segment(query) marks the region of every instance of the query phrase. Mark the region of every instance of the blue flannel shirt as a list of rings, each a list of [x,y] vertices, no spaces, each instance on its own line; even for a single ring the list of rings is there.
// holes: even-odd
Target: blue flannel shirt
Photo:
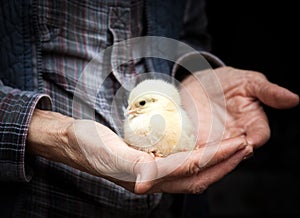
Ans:
[[[35,108],[55,111],[70,116],[74,116],[74,110],[79,116],[84,113],[84,107],[74,108],[73,101],[74,90],[85,67],[98,53],[117,42],[139,36],[147,35],[162,36],[181,40],[188,43],[196,49],[202,52],[211,63],[221,64],[220,60],[209,54],[209,37],[206,31],[206,21],[203,1],[175,1],[167,0],[163,1],[155,0],[150,1],[134,0],[119,1],[115,0],[17,0],[13,1],[1,1],[0,12],[0,163],[0,205],[11,205],[0,212],[0,216],[10,214],[14,217],[141,217],[154,216],[156,208],[167,210],[168,202],[162,194],[136,195],[109,181],[80,171],[60,163],[50,161],[40,157],[32,157],[26,154],[26,138],[32,114]],[[134,61],[122,68],[117,72],[112,72],[106,79],[97,96],[96,104],[90,105],[84,101],[92,110],[96,111],[94,119],[108,126],[113,130],[117,132],[116,126],[111,121],[111,105],[116,92],[120,87],[119,78],[124,78],[124,73],[130,77],[143,73],[147,70],[160,71],[171,75],[172,66],[158,60],[153,60],[147,64],[142,61]],[[165,207],[161,206],[163,201]]]

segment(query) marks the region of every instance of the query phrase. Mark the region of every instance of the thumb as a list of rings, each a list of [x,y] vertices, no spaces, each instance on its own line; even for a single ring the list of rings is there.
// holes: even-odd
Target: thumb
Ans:
[[[144,159],[139,159],[139,161],[134,164],[133,169],[136,175],[136,181],[135,185],[134,192],[138,194],[142,194],[147,193],[147,191],[151,189],[153,185],[154,185],[158,175],[158,169],[156,160],[152,158],[142,158]]]
[[[264,82],[259,83],[255,83],[254,93],[256,98],[257,98],[263,103],[271,107],[278,109],[286,109],[294,107],[298,105],[299,103],[299,96],[285,88],[284,88],[273,83],[271,83],[265,80]]]

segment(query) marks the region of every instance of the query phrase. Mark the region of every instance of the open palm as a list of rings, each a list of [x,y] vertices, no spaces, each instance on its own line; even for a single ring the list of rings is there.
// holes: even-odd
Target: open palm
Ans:
[[[198,146],[202,146],[212,141],[222,140],[243,135],[245,135],[248,143],[256,148],[264,144],[270,138],[270,130],[267,117],[263,109],[262,104],[264,104],[274,108],[283,109],[294,107],[299,103],[299,97],[293,93],[286,89],[270,82],[266,78],[263,74],[256,72],[227,67],[221,67],[214,70],[208,70],[195,73],[183,81],[182,86],[181,93],[183,100],[183,105],[188,112],[194,122],[198,137]]]

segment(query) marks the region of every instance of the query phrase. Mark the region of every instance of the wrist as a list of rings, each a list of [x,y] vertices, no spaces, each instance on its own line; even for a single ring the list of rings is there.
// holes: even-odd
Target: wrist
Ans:
[[[65,150],[69,145],[68,138],[68,131],[69,127],[73,125],[74,119],[70,117],[54,112],[35,109],[30,124],[27,137],[27,141],[26,150],[28,154],[34,155],[41,156],[50,160],[56,161],[60,161],[64,158]]]

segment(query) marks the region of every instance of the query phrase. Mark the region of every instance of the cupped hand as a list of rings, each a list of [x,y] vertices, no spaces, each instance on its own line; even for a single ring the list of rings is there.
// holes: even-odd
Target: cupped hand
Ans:
[[[40,110],[36,109],[34,113],[31,121],[27,139],[27,153],[34,155],[38,155],[53,161],[60,162],[93,175],[107,179],[119,185],[132,192],[139,194],[162,192],[181,193],[198,193],[203,191],[211,184],[218,180],[229,172],[238,164],[239,160],[249,154],[251,150],[247,148],[245,137],[237,137],[223,141],[217,144],[212,143],[202,148],[197,149],[190,152],[181,152],[170,155],[164,158],[155,158],[151,155],[145,152],[137,150],[128,146],[123,140],[111,130],[105,126],[92,120],[75,120],[58,113]]]
[[[131,148],[118,136],[108,128],[96,122],[88,120],[75,120],[68,130],[68,155],[69,159],[68,164],[91,174],[105,178],[110,180],[132,192],[139,194],[162,192],[177,193],[198,193],[202,192],[211,184],[218,180],[232,170],[238,163],[235,158],[239,159],[249,154],[252,151],[244,148],[248,145],[244,137],[237,137],[233,139],[225,140],[218,145],[210,144],[205,147],[189,152],[181,152],[170,155],[164,158],[155,158],[148,153]],[[221,166],[222,160],[226,163]],[[231,155],[236,157],[230,159]]]
[[[179,193],[201,193],[213,183],[217,181],[230,172],[246,157],[251,154],[252,149],[262,145],[268,140],[270,133],[267,117],[261,105],[262,103],[272,107],[285,109],[296,106],[299,102],[299,97],[286,89],[270,82],[260,73],[225,67],[210,71],[198,72],[183,81],[181,92],[184,107],[192,118],[198,133],[197,148],[189,152],[181,152],[162,158],[154,158],[150,154],[131,148],[118,136],[108,128],[103,125],[90,120],[75,120],[53,112],[45,112],[36,109],[29,128],[27,152],[63,163],[96,176],[105,178],[119,185],[132,192],[139,194],[162,192]]]
[[[248,142],[254,149],[266,143],[270,136],[270,130],[267,117],[262,106],[263,104],[277,109],[286,109],[294,107],[299,103],[299,96],[284,88],[270,82],[262,73],[238,69],[230,67],[221,67],[216,69],[197,72],[183,81],[182,86],[182,92],[183,103],[190,116],[194,117],[194,123],[197,127],[198,133],[198,141],[199,147],[210,141],[222,140],[238,136],[245,135]]]
[[[230,67],[221,67],[214,70],[208,70],[195,73],[184,80],[181,85],[181,93],[183,106],[188,113],[195,126],[195,130],[197,133],[197,149],[191,152],[189,156],[186,156],[186,161],[174,171],[169,174],[167,178],[162,178],[162,183],[156,183],[150,190],[177,192],[179,187],[185,187],[185,192],[192,193],[196,193],[201,192],[213,183],[219,180],[230,172],[243,160],[252,154],[252,150],[264,145],[270,137],[270,130],[267,116],[263,108],[263,105],[278,109],[288,109],[299,105],[299,96],[292,92],[269,81],[262,73],[238,69]],[[158,168],[180,160],[185,153],[181,152],[167,157]],[[229,153],[227,148],[231,148]],[[181,178],[175,177],[180,175]]]

